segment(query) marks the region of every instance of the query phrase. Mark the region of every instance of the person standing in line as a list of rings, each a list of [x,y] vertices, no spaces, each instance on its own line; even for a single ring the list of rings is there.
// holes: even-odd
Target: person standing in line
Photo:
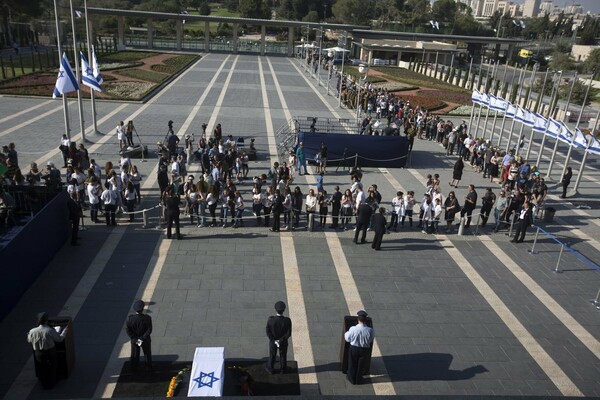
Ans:
[[[285,302],[281,301],[276,302],[274,307],[277,314],[276,316],[269,316],[266,327],[266,334],[269,340],[269,359],[266,367],[267,373],[274,374],[274,365],[277,354],[279,351],[280,363],[280,373],[284,374],[287,368],[287,357],[288,341],[292,334],[292,322],[290,318],[284,316],[283,314],[286,308]]]
[[[332,224],[328,227],[332,229],[337,229],[339,225],[339,216],[341,208],[341,204],[343,195],[340,191],[339,186],[335,186],[334,191],[331,198],[332,212]]]
[[[561,198],[566,198],[567,190],[572,178],[572,168],[569,166],[567,166],[566,171],[561,180],[562,189],[562,193]]]
[[[105,182],[105,189],[101,195],[101,199],[104,204],[106,223],[107,226],[116,225],[116,221],[115,219],[116,213],[117,197],[119,194],[112,190],[109,182]]]
[[[461,211],[461,217],[462,219],[466,214],[467,218],[464,227],[469,229],[473,211],[476,207],[477,201],[477,194],[474,185],[470,184],[468,187],[468,192],[465,198],[464,208]]]
[[[362,231],[362,235],[360,243],[362,244],[366,243],[366,238],[367,230],[373,210],[370,204],[363,203],[358,206],[357,211],[357,224],[355,230],[355,235],[353,241],[356,244],[358,244],[358,238],[361,231]]]
[[[533,219],[532,210],[529,202],[526,201],[520,211],[518,215],[518,224],[515,231],[515,234],[511,242],[516,243],[523,243],[527,228],[532,225]]]
[[[500,227],[500,225],[504,220],[508,202],[506,197],[506,193],[504,190],[500,190],[498,198],[494,205],[494,211],[495,225],[493,231],[495,233],[497,233]]]
[[[119,143],[120,148],[121,152],[126,145],[127,147],[126,134],[124,123],[124,121],[120,121],[117,125],[116,130],[117,139]]]
[[[379,212],[374,216],[373,229],[375,233],[373,241],[371,247],[376,250],[380,250],[382,242],[383,237],[386,232],[386,224],[387,222],[385,216],[386,209],[384,207],[380,207]]]
[[[134,126],[133,121],[134,120],[130,120],[127,125],[125,135],[126,135],[127,145],[133,147],[134,147],[133,136],[134,131],[137,135],[137,131]]]
[[[449,185],[458,188],[458,184],[459,184],[462,177],[464,167],[464,163],[462,157],[459,157],[456,162],[453,168],[453,178]]]
[[[179,206],[181,202],[179,195],[176,194],[174,189],[171,187],[168,191],[168,195],[165,201],[166,208],[168,221],[167,228],[167,238],[171,240],[172,234],[172,228],[175,224],[176,237],[179,241],[182,237],[180,233],[180,220],[179,222],[180,211]]]
[[[398,224],[399,217],[402,212],[402,208],[404,207],[403,192],[399,191],[396,193],[396,197],[393,198],[391,202],[392,206],[392,213],[390,222],[387,228],[389,230],[393,229],[396,233]]]
[[[29,331],[27,337],[27,341],[32,345],[36,362],[38,363],[39,373],[38,377],[44,390],[48,390],[53,388],[57,380],[57,364],[56,343],[63,342],[67,334],[66,328],[59,334],[56,330],[48,325],[48,316],[46,312],[42,312],[37,315],[38,322],[38,326]]]
[[[151,344],[152,322],[152,318],[148,315],[143,313],[145,306],[145,302],[141,300],[134,301],[133,308],[135,314],[129,315],[126,324],[126,332],[130,339],[131,348],[130,359],[130,367],[132,372],[137,372],[139,364],[140,353],[140,349],[142,349],[144,353],[147,371],[151,373],[153,369],[152,360]]]
[[[354,385],[361,383],[364,369],[364,364],[369,356],[369,350],[373,343],[374,339],[374,330],[366,325],[368,315],[363,309],[357,312],[358,318],[358,324],[350,328],[344,335],[345,341],[349,343],[348,363],[347,378],[350,383]]]
[[[67,203],[69,214],[69,219],[71,223],[71,246],[77,246],[80,244],[77,242],[79,229],[79,224],[82,214],[82,210],[80,205],[77,200],[77,192],[73,191],[69,191],[69,200],[68,198]]]
[[[482,205],[480,213],[481,215],[481,227],[485,227],[487,223],[490,214],[496,201],[496,195],[493,193],[492,188],[487,188],[485,193],[482,199]]]

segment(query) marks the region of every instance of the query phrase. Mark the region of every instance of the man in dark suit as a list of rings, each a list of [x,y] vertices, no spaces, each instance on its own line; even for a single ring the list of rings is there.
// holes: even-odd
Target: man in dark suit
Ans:
[[[341,207],[342,194],[339,189],[339,186],[335,186],[335,190],[331,198],[332,210],[332,225],[329,226],[329,228],[334,229],[338,228],[339,215]]]
[[[180,228],[180,220],[179,222],[180,211],[179,206],[181,202],[179,195],[176,194],[172,186],[168,191],[168,196],[165,200],[168,221],[167,228],[167,238],[171,240],[172,234],[172,228],[175,223],[175,227],[177,240],[181,239]]]
[[[533,220],[532,209],[529,202],[526,201],[523,205],[523,207],[520,211],[518,215],[518,223],[516,228],[515,235],[511,242],[518,243],[523,242],[526,232],[527,228],[532,224]]]
[[[284,374],[287,367],[287,358],[288,340],[292,333],[292,323],[290,318],[283,316],[286,306],[283,301],[279,301],[275,304],[276,316],[269,316],[266,327],[266,333],[269,340],[269,358],[266,370],[272,374],[277,353],[279,349],[280,364],[281,368],[280,373]]]
[[[366,235],[370,220],[373,210],[371,204],[364,203],[359,206],[357,213],[357,222],[355,230],[355,236],[353,242],[357,244],[359,243],[358,240],[359,234],[362,230],[362,235],[360,243],[366,243]]]
[[[79,227],[79,223],[82,213],[81,207],[77,200],[77,191],[73,190],[69,192],[69,200],[68,198],[67,203],[69,214],[69,219],[71,223],[72,230],[71,231],[71,246],[77,246],[79,245],[77,241],[78,237]]]
[[[386,231],[386,226],[387,222],[385,216],[386,211],[384,207],[380,207],[379,212],[374,216],[374,220],[373,227],[375,233],[373,241],[371,247],[376,250],[380,250],[381,245],[383,237]]]
[[[136,313],[129,316],[126,323],[126,334],[130,337],[131,349],[130,361],[131,363],[131,371],[136,372],[138,368],[140,355],[140,347],[144,352],[147,371],[152,371],[151,336],[152,330],[152,320],[150,316],[142,313],[146,304],[141,300],[138,300],[134,303],[133,308]]]

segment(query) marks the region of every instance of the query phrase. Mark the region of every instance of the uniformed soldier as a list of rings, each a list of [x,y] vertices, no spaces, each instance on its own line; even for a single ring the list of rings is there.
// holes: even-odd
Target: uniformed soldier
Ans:
[[[138,368],[140,355],[140,348],[143,349],[146,362],[146,368],[149,372],[153,370],[152,363],[151,344],[152,320],[150,316],[142,313],[146,304],[141,300],[137,300],[133,305],[133,309],[136,313],[132,315],[129,315],[126,325],[126,334],[130,337],[131,347],[131,354],[130,359],[132,372],[136,372]]]
[[[32,344],[34,352],[35,359],[37,363],[39,376],[38,377],[44,390],[52,389],[57,379],[57,357],[55,343],[63,341],[67,333],[66,327],[60,334],[54,329],[47,324],[48,320],[48,316],[44,311],[37,315],[39,325],[29,331],[27,338],[28,342]]]
[[[274,370],[273,369],[278,349],[280,358],[281,374],[285,373],[287,366],[287,358],[288,340],[292,332],[292,323],[290,318],[283,316],[286,306],[283,301],[278,301],[275,305],[275,309],[278,315],[269,317],[267,322],[266,331],[267,336],[269,339],[269,360],[266,368],[267,372],[273,374]]]
[[[348,363],[347,378],[350,383],[355,384],[361,383],[363,371],[364,371],[364,363],[369,355],[369,351],[374,339],[374,330],[365,324],[368,315],[363,309],[357,312],[358,318],[358,324],[350,328],[344,335],[346,341],[350,343],[348,359]]]

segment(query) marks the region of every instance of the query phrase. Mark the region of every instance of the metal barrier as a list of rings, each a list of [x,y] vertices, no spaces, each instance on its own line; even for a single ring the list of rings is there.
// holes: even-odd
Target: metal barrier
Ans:
[[[536,232],[532,246],[532,247],[529,251],[530,254],[537,254],[535,249],[540,231],[541,232],[561,246],[556,265],[552,272],[558,273],[562,273],[563,271],[560,266],[563,255],[565,250],[572,254],[579,260],[592,269],[600,273],[600,267],[578,252],[559,240],[559,239],[539,226],[533,225],[534,228],[536,228]],[[600,289],[597,294],[595,299],[590,300],[590,304],[591,302],[600,311]]]

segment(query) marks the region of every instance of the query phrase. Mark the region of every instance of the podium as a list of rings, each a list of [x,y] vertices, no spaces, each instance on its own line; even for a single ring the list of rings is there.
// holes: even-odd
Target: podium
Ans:
[[[353,326],[358,324],[358,316],[345,316],[343,322],[343,326],[341,338],[340,359],[341,369],[342,373],[346,374],[348,367],[348,356],[350,344],[345,341],[344,334]],[[368,358],[364,361],[364,369],[363,374],[369,374],[370,372],[371,357],[372,353],[373,345],[372,343],[369,349],[369,354]],[[365,324],[369,327],[373,328],[372,319],[367,316]]]
[[[69,377],[75,365],[75,354],[74,333],[72,323],[72,319],[69,317],[52,317],[48,319],[48,326],[52,328],[59,326],[67,329],[67,333],[63,341],[56,343],[57,367],[57,379],[65,379]],[[36,377],[39,377],[39,366],[37,361],[34,356],[35,372]]]

